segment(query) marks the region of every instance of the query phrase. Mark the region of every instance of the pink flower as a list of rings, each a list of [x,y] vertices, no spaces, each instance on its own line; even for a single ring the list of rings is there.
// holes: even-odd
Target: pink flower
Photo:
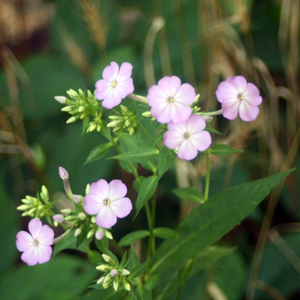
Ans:
[[[120,68],[116,62],[111,62],[110,65],[105,68],[102,75],[103,79],[97,81],[95,85],[96,89],[95,96],[98,100],[104,100],[102,103],[103,107],[110,109],[120,104],[122,100],[127,97],[131,93],[133,93],[134,89],[133,81],[131,77],[133,67],[130,63],[126,62],[123,63]]]
[[[233,78],[230,76],[227,80],[220,83],[216,91],[216,96],[218,100],[222,105],[222,112],[224,117],[230,120],[236,119],[238,113],[243,121],[251,121],[255,120],[258,115],[259,111],[257,106],[261,104],[262,98],[259,94],[259,90],[255,85],[251,83],[247,83],[246,79],[242,76],[237,76]]]
[[[181,81],[178,77],[174,76],[170,77],[166,76],[159,81],[158,84],[153,86],[149,89],[147,97],[148,103],[151,107],[151,114],[158,122],[163,123],[168,123],[171,121],[175,123],[186,121],[190,117],[192,110],[190,106],[195,100],[196,95],[195,90],[191,85],[186,83],[181,86]]]
[[[42,225],[42,222],[38,219],[34,219],[29,222],[28,227],[30,233],[23,231],[18,232],[16,244],[18,250],[24,253],[21,255],[21,259],[30,266],[37,264],[37,263],[42,264],[47,262],[51,259],[52,251],[51,245],[53,244],[54,236],[54,231],[47,225]]]
[[[193,114],[187,121],[179,123],[170,122],[167,127],[168,127],[168,131],[164,135],[164,143],[168,148],[173,149],[178,148],[177,154],[180,159],[189,160],[193,159],[198,155],[198,151],[202,151],[206,150],[210,146],[212,142],[210,133],[203,130],[206,126],[206,124],[204,120],[201,116]]]
[[[132,209],[132,204],[129,198],[124,197],[127,192],[127,188],[125,184],[120,180],[112,180],[109,184],[105,179],[101,179],[96,182],[91,184],[89,194],[85,196],[84,201],[84,208],[87,213],[91,215],[97,214],[96,220],[96,224],[100,227],[105,228],[109,228],[116,224],[117,218],[123,218],[127,216]]]

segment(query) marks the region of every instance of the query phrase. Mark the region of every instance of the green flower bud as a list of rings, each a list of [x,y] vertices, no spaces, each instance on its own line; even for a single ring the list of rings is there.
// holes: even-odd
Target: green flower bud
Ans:
[[[80,228],[77,228],[75,231],[74,236],[76,237],[80,235],[82,231]]]
[[[105,262],[109,263],[110,264],[114,265],[115,263],[111,257],[105,254],[102,254],[102,256]]]
[[[102,264],[104,265],[100,265],[96,267],[96,269],[102,272],[107,272],[111,270],[111,266],[110,266],[106,264]]]
[[[77,121],[77,117],[73,116],[69,118],[66,122],[66,124],[69,124]]]

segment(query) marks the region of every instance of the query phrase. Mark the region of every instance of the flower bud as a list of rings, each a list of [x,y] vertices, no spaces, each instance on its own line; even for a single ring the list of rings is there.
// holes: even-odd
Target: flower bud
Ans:
[[[23,210],[24,211],[28,209],[28,206],[25,204],[19,206],[18,205],[17,210]]]
[[[82,220],[84,220],[86,218],[86,214],[82,212],[78,214],[78,217]]]
[[[130,291],[131,289],[131,288],[130,284],[126,281],[123,282],[123,283],[125,290]]]
[[[95,224],[96,222],[96,217],[94,216],[92,216],[91,220],[92,221],[90,222]]]
[[[62,213],[66,215],[68,215],[73,211],[69,208],[65,209],[62,209],[61,212]]]
[[[66,122],[66,124],[69,124],[77,121],[77,117],[73,116],[69,118]]]
[[[49,198],[49,194],[47,188],[43,185],[41,189],[41,191],[40,195],[43,201],[44,200],[46,202],[48,202]]]
[[[129,275],[130,273],[131,272],[126,269],[123,269],[122,271],[122,275],[125,276]]]
[[[104,237],[104,233],[103,230],[98,230],[95,235],[95,238],[99,240],[100,240]]]
[[[69,177],[69,175],[66,169],[60,166],[59,169],[59,175],[62,180],[67,180]]]
[[[72,198],[75,203],[77,203],[77,204],[82,202],[82,197],[79,195],[72,195]]]
[[[87,235],[87,239],[91,238],[94,234],[94,229],[93,229],[89,231]]]
[[[105,262],[112,264],[115,264],[112,258],[109,256],[105,254],[102,254],[102,256]]]
[[[69,112],[73,110],[73,107],[71,106],[66,106],[62,108],[61,111],[65,112]]]
[[[107,124],[107,127],[112,127],[110,128],[115,127],[119,124],[119,122],[115,120],[116,121],[113,121]]]
[[[100,265],[96,267],[96,269],[102,272],[107,272],[111,270],[111,267],[109,265],[103,264],[104,265]]]
[[[142,113],[142,116],[147,117],[152,117],[152,115],[150,111],[145,111],[147,112]]]
[[[119,286],[119,281],[118,277],[115,277],[114,281],[113,279],[113,288],[116,292],[118,290]]]
[[[116,269],[112,269],[110,272],[110,273],[112,277],[116,277],[118,275],[118,271]]]
[[[65,104],[67,99],[65,96],[55,96],[54,99],[60,103],[63,104]]]
[[[76,237],[80,235],[82,231],[80,228],[77,228],[75,231],[74,236]]]
[[[57,214],[52,217],[54,221],[54,222],[58,223],[58,224],[63,222],[64,220],[64,216],[61,214]]]
[[[105,277],[101,277],[97,282],[97,284],[103,284],[103,283],[105,279]]]
[[[113,235],[112,237],[111,231],[110,233],[108,230],[105,230],[104,233],[105,237],[111,240],[113,239]]]

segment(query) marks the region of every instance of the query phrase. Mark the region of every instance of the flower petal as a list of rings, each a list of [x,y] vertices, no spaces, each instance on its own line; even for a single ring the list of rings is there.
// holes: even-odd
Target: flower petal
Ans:
[[[130,214],[130,213],[132,209],[132,204],[129,198],[123,198],[121,199],[115,200],[111,202],[110,207],[114,214],[119,218],[123,218]]]
[[[50,246],[46,245],[39,245],[36,250],[37,250],[37,260],[39,264],[42,264],[48,262],[50,260],[52,253],[52,248]]]
[[[243,94],[245,91],[247,87],[247,83],[246,79],[242,76],[237,76],[233,78],[234,85],[235,85],[239,92],[239,93]]]
[[[16,238],[17,238],[16,245],[18,250],[22,252],[23,252],[29,249],[33,244],[33,239],[31,235],[27,232],[23,231],[21,231],[17,233]]]
[[[95,194],[99,196],[100,198],[104,199],[108,198],[109,194],[109,186],[106,180],[102,179],[99,180],[91,184],[89,192],[91,194]]]
[[[105,228],[109,228],[116,224],[117,220],[117,218],[109,206],[105,205],[103,207],[98,214],[96,218],[96,224],[100,227]]]
[[[111,82],[101,79],[96,82],[95,87],[96,88],[95,97],[99,100],[103,100],[108,94],[111,87]]]
[[[253,84],[252,83],[248,83],[247,88],[243,95],[244,98],[249,104],[254,105],[260,105],[262,101],[262,97],[259,95],[259,91],[257,87]]]
[[[108,198],[111,202],[112,201],[123,198],[127,193],[127,188],[125,184],[120,180],[112,180],[109,184],[109,194]]]
[[[151,109],[151,113],[152,115],[158,122],[163,123],[167,123],[171,121],[171,108],[169,103],[167,102],[163,103],[159,104],[161,105],[153,106]]]
[[[42,229],[42,222],[38,219],[34,219],[30,221],[28,225],[29,231],[33,238],[33,239],[37,239]]]
[[[105,68],[102,75],[103,79],[104,79],[111,82],[115,79],[119,72],[119,67],[117,63],[115,62],[111,62],[110,65]]]
[[[191,160],[195,158],[197,156],[198,152],[196,148],[195,148],[190,140],[191,139],[185,139],[181,144],[178,149],[178,153],[177,153],[179,158],[182,159],[187,160]]]
[[[259,110],[257,106],[253,106],[249,104],[245,101],[242,101],[240,106],[239,108],[239,112],[240,118],[244,121],[252,121],[256,119],[259,113]]]
[[[117,81],[125,81],[131,77],[132,73],[133,66],[129,63],[127,62],[125,62],[121,65],[118,76],[117,77]]]
[[[172,122],[177,123],[187,121],[192,113],[192,111],[191,107],[188,106],[180,103],[176,103],[176,100],[175,103],[174,103],[170,105],[171,111],[171,121],[174,121]]]
[[[240,103],[241,101],[235,98],[227,99],[223,101],[222,106],[222,113],[224,117],[230,120],[232,120],[236,118],[238,114]]]
[[[164,90],[159,86],[157,85],[151,86],[148,92],[147,99],[149,105],[152,106],[160,105],[162,102],[166,102],[167,104],[167,97],[168,97]]]
[[[184,138],[182,134],[181,134],[177,131],[167,131],[164,135],[164,144],[170,149],[174,149],[178,147],[184,140]]]
[[[103,199],[102,199],[97,195],[93,194],[89,194],[84,197],[84,209],[88,214],[93,215],[99,213],[99,212],[103,207],[104,206]]]
[[[201,131],[206,127],[206,123],[202,117],[198,115],[194,114],[192,115],[191,115],[187,122],[187,132],[191,134],[195,134]]]
[[[167,82],[163,86],[163,88],[169,97],[175,97],[175,96],[181,85],[181,80],[176,76],[171,76]]]
[[[194,87],[189,84],[185,83],[186,84],[181,85],[174,97],[176,100],[176,102],[179,102],[188,105],[192,104],[195,100],[196,96],[196,93]]]
[[[118,93],[122,99],[126,98],[129,94],[133,93],[134,89],[133,80],[132,78],[129,78],[124,81],[118,81],[117,84],[117,89]]]
[[[199,151],[203,151],[209,148],[212,142],[211,136],[209,132],[205,131],[203,131],[196,134],[192,135],[190,139],[194,147],[198,149]]]
[[[121,103],[122,99],[116,87],[115,88],[111,88],[102,103],[102,106],[108,109],[112,109],[113,107],[117,106]]]
[[[54,231],[47,225],[43,225],[40,235],[38,237],[38,243],[44,245],[51,245],[53,244],[54,236]]]
[[[21,256],[21,260],[26,263],[30,266],[37,264],[38,260],[38,258],[36,246],[32,245],[29,249],[24,252],[23,253]]]
[[[230,99],[236,98],[238,101],[238,91],[235,86],[231,83],[227,81],[224,81],[220,83],[217,88],[216,93],[217,100],[221,103],[223,103],[224,100],[228,99],[232,98]]]

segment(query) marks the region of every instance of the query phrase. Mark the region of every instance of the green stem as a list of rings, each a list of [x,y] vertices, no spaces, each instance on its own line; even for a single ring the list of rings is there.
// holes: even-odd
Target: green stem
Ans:
[[[156,195],[154,194],[152,198],[152,202],[151,205],[152,203],[151,209],[152,215],[151,224],[152,222],[151,226],[153,227],[151,227],[150,236],[152,239],[152,256],[155,252],[155,239],[153,231],[154,231],[155,225],[156,209]]]
[[[209,150],[207,150],[205,151],[206,159],[206,175],[205,190],[204,201],[207,201],[209,193],[210,176],[210,169],[209,154]]]
[[[129,94],[127,97],[133,100],[138,101],[144,104],[148,104],[147,99],[146,97],[142,96],[136,95],[132,93],[133,94]]]
[[[122,257],[124,254],[124,252],[118,244],[113,238],[111,241],[112,243],[116,248]]]

